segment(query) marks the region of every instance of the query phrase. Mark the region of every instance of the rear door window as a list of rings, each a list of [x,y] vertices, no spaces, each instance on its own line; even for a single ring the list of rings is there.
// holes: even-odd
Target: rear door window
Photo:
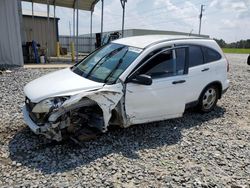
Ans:
[[[216,51],[210,48],[206,47],[202,47],[202,49],[204,56],[204,62],[207,63],[220,60],[221,59],[221,55]]]
[[[202,65],[203,63],[203,56],[202,51],[200,46],[191,45],[187,45],[189,46],[189,67],[193,67],[195,66]]]
[[[179,48],[181,49],[177,49],[175,50],[176,56],[176,68],[177,74],[184,74],[185,62],[185,56],[186,56],[185,52],[185,48]]]

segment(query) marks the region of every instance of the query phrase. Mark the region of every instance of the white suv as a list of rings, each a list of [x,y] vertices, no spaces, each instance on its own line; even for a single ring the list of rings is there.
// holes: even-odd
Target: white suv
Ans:
[[[25,105],[23,109],[24,119],[33,132],[37,134],[42,134],[51,139],[62,140],[62,132],[71,135],[79,134],[83,130],[90,130],[93,132],[106,132],[109,125],[117,125],[123,127],[127,127],[133,124],[138,124],[181,117],[186,109],[193,106],[197,106],[202,112],[209,112],[214,108],[218,100],[227,89],[229,85],[229,81],[227,79],[228,63],[222,51],[218,45],[214,40],[194,37],[182,36],[147,35],[120,39],[106,45],[95,51],[83,60],[71,67],[51,73],[35,80],[26,85],[24,91],[26,96]]]

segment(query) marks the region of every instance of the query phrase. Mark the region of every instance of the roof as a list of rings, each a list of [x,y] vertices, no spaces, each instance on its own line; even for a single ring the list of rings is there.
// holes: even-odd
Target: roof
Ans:
[[[52,5],[63,7],[70,8],[78,8],[76,7],[77,5],[76,0],[49,0],[49,4]],[[79,5],[78,9],[82,10],[91,11],[93,10],[96,3],[98,3],[99,0],[78,0]],[[23,0],[21,1],[32,2],[42,4],[47,4],[47,0]]]
[[[113,41],[115,43],[123,44],[125,45],[132,46],[140,48],[144,48],[149,45],[156,42],[159,42],[167,40],[171,40],[186,39],[190,39],[199,38],[204,39],[201,37],[188,36],[182,35],[146,35],[142,36],[137,36],[124,38]]]

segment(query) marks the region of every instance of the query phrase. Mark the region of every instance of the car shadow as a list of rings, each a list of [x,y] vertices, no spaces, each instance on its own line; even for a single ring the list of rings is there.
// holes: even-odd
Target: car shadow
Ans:
[[[214,111],[205,114],[201,114],[192,110],[185,112],[184,117],[176,119],[168,120],[156,123],[151,123],[139,125],[135,125],[125,129],[120,128],[112,129],[105,134],[92,141],[85,142],[80,146],[68,140],[60,143],[48,140],[41,136],[34,135],[28,128],[25,128],[15,134],[9,144],[9,151],[11,160],[33,169],[38,170],[45,174],[60,173],[68,171],[80,166],[87,165],[96,160],[105,156],[116,154],[121,154],[125,157],[135,159],[140,157],[137,154],[138,151],[146,149],[153,149],[158,147],[174,145],[181,141],[182,137],[182,130],[200,126],[205,122],[217,118],[221,117],[225,114],[225,109],[217,106]]]

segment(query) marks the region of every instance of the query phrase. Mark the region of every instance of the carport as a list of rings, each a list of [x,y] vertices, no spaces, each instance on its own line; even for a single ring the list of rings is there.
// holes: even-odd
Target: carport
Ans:
[[[78,62],[78,52],[79,54],[78,46],[79,26],[79,10],[91,11],[90,12],[90,37],[92,37],[93,16],[93,13],[95,5],[100,1],[101,1],[102,5],[101,6],[101,37],[102,39],[103,31],[103,20],[104,4],[104,0],[22,0],[22,1],[31,2],[32,4],[32,19],[34,19],[34,3],[44,4],[48,5],[47,6],[48,32],[49,32],[49,21],[50,9],[50,5],[54,6],[54,21],[56,18],[56,7],[58,6],[60,7],[73,8],[73,16],[72,14],[73,20],[73,36],[74,40],[76,43],[76,62]],[[125,6],[126,1],[128,0],[120,0],[122,6],[123,12],[122,25],[122,32],[124,28]],[[49,45],[46,46],[47,50],[47,57],[50,57],[50,50],[48,46]],[[47,43],[48,45],[49,38],[48,36],[47,39]],[[74,57],[74,54],[72,54],[72,57]],[[58,47],[59,49],[59,43],[58,45],[57,49]],[[122,33],[122,37],[123,36],[123,32]],[[74,52],[74,50],[71,51]]]

